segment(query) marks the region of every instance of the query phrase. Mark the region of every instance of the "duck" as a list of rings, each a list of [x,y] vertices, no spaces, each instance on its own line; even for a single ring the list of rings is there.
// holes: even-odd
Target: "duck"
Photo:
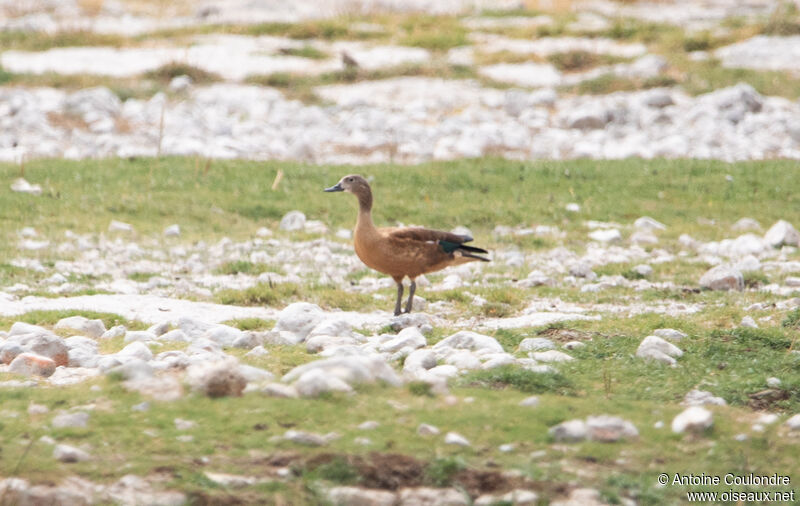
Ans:
[[[448,267],[476,261],[489,262],[490,259],[479,255],[490,253],[486,250],[464,244],[473,240],[472,236],[418,227],[375,227],[372,218],[373,197],[371,187],[365,178],[357,174],[345,175],[337,184],[323,190],[327,192],[349,192],[357,198],[359,207],[353,238],[355,251],[360,260],[368,267],[391,277],[397,285],[397,297],[394,312],[394,316],[411,312],[416,288],[416,278],[421,275],[438,271]],[[410,280],[408,300],[402,312],[403,281],[406,277]]]

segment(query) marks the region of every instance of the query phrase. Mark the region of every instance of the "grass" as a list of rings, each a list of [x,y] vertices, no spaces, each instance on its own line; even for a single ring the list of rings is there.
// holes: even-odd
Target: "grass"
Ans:
[[[41,51],[53,48],[79,46],[102,46],[121,47],[130,44],[130,40],[124,36],[113,34],[102,34],[92,31],[60,31],[51,33],[32,31],[3,30],[0,34],[0,49],[7,50]]]
[[[762,32],[767,35],[786,36],[796,35],[800,34],[800,10],[797,5],[792,2],[786,1],[782,1],[773,11],[767,20],[763,27]]]
[[[643,79],[636,79],[617,76],[612,73],[608,73],[595,78],[583,81],[576,85],[562,88],[562,91],[572,93],[598,95],[624,91],[634,91],[659,87],[668,87],[677,84],[676,79],[668,75],[659,76]]]
[[[402,45],[419,47],[435,51],[445,51],[454,47],[469,45],[468,32],[456,17],[416,15],[418,16],[410,16],[401,22],[400,26],[404,33],[398,42]]]
[[[227,262],[217,268],[216,272],[220,274],[232,275],[242,273],[252,275],[257,275],[266,272],[270,272],[278,274],[284,274],[283,270],[280,266],[261,263],[255,263],[244,260],[233,261]]]
[[[294,56],[313,59],[325,59],[329,56],[324,52],[319,50],[312,46],[308,45],[305,45],[299,48],[289,48],[282,50],[282,54],[289,56]]]
[[[724,68],[714,60],[703,62],[688,62],[684,65],[687,70],[686,74],[681,81],[682,88],[692,95],[697,95],[711,92],[718,89],[742,83],[750,84],[762,95],[781,96],[792,99],[800,98],[800,79],[788,72],[776,71],[762,71],[740,68]]]
[[[513,162],[489,159],[426,164],[410,167],[379,165],[361,167],[357,171],[374,178],[375,220],[380,225],[419,223],[446,229],[459,225],[469,226],[478,238],[486,241],[497,224],[559,224],[564,231],[584,236],[583,215],[597,220],[629,223],[643,215],[650,215],[669,226],[660,236],[675,239],[684,232],[704,241],[729,237],[728,227],[744,215],[768,225],[787,216],[781,206],[757,206],[758,201],[783,202],[787,206],[797,205],[800,186],[787,160],[730,164],[714,161],[654,160],[535,162]],[[250,237],[259,226],[275,227],[282,216],[301,202],[306,216],[326,222],[332,230],[352,227],[356,203],[345,195],[324,195],[307,199],[354,169],[345,167],[312,167],[291,163],[240,161],[213,161],[207,168],[199,159],[187,158],[123,160],[34,160],[25,164],[25,177],[43,186],[43,195],[36,199],[13,192],[0,193],[0,233],[6,240],[4,247],[15,244],[20,222],[33,227],[47,237],[69,228],[80,233],[103,233],[112,219],[130,223],[143,234],[156,234],[172,223],[179,223],[186,240],[225,235],[235,238]],[[19,176],[19,166],[0,163],[0,178],[9,182]],[[578,218],[563,210],[567,202],[580,201],[583,210]],[[278,170],[284,170],[283,183],[274,191],[269,190]],[[715,227],[698,223],[696,216],[717,221]],[[488,208],[481,202],[490,194],[496,204]],[[79,188],[100,188],[104,191],[79,192]],[[125,191],[132,186],[140,189],[136,194]],[[724,180],[728,173],[734,177],[733,183]]]
[[[577,72],[586,70],[603,65],[609,65],[627,60],[626,59],[584,51],[577,50],[563,53],[556,53],[548,56],[548,60],[560,71],[565,72]]]
[[[187,76],[192,79],[192,83],[199,85],[222,81],[222,78],[218,75],[201,69],[185,63],[177,62],[172,62],[156,69],[145,73],[144,77],[158,82],[164,84],[169,84],[172,79],[181,76]]]

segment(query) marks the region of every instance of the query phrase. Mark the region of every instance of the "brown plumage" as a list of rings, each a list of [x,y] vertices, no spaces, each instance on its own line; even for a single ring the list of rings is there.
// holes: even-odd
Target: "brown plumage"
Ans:
[[[358,175],[349,175],[344,177],[335,185],[324,190],[328,192],[346,191],[355,195],[359,203],[359,210],[354,235],[354,247],[359,258],[369,267],[392,277],[397,284],[397,299],[395,307],[395,315],[400,314],[403,289],[402,281],[406,277],[410,278],[409,296],[404,312],[410,312],[416,287],[415,278],[423,274],[437,271],[452,265],[458,265],[473,261],[489,261],[489,259],[476,255],[476,253],[489,253],[485,250],[463,245],[473,237],[417,227],[387,228],[378,228],[373,224],[371,213],[373,200],[370,186],[364,178]]]

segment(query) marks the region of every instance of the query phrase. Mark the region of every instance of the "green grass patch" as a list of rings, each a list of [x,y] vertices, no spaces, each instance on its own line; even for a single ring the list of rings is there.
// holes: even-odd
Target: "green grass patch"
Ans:
[[[196,84],[205,84],[222,81],[222,77],[216,74],[185,63],[177,62],[172,62],[151,71],[144,73],[145,78],[154,80],[167,85],[174,77],[187,76]]]
[[[555,393],[559,395],[575,395],[575,391],[571,381],[565,376],[557,372],[550,373],[542,372],[533,372],[517,366],[504,366],[488,370],[470,373],[464,376],[459,382],[464,385],[477,386],[488,388],[500,389],[510,387],[526,393]]]
[[[800,35],[800,10],[794,2],[788,1],[781,1],[769,16],[762,29],[762,33],[767,35],[784,36]]]
[[[3,30],[0,34],[0,49],[7,50],[42,51],[53,48],[81,46],[101,46],[122,47],[131,43],[130,39],[120,35],[112,34],[103,34],[92,31],[59,31],[52,33],[36,31]]]
[[[369,165],[358,167],[306,166],[294,163],[215,160],[209,163],[198,158],[135,159],[131,160],[30,160],[25,167],[25,177],[43,186],[43,197],[33,200],[22,194],[7,192],[0,194],[0,232],[7,240],[1,248],[7,248],[22,222],[37,229],[44,236],[54,236],[69,228],[80,233],[102,233],[113,218],[130,223],[142,234],[157,234],[170,224],[178,222],[187,241],[226,236],[237,239],[249,238],[261,226],[276,226],[282,216],[300,203],[305,215],[324,221],[333,230],[353,227],[357,204],[349,195],[320,193],[344,174],[357,171],[372,178],[375,197],[374,218],[378,226],[415,223],[446,230],[462,224],[472,229],[478,245],[491,245],[494,226],[556,222],[562,230],[584,241],[586,232],[580,220],[570,219],[563,209],[567,202],[580,201],[584,213],[598,220],[630,223],[642,215],[651,215],[669,227],[659,235],[666,242],[685,232],[700,240],[718,240],[729,236],[728,227],[741,216],[749,216],[767,225],[785,217],[785,207],[800,204],[800,181],[794,175],[792,161],[763,161],[731,164],[708,160],[536,161],[524,162],[489,159],[429,163],[416,166]],[[8,182],[19,176],[19,166],[0,163],[0,178]],[[286,174],[277,191],[269,191],[278,169]],[[782,206],[756,206],[759,201],[783,202]],[[697,216],[717,222],[713,227],[697,222]],[[125,190],[133,186],[141,190],[132,194]],[[8,277],[20,272],[6,268]],[[488,208],[484,203],[488,197],[494,203]],[[734,182],[724,180],[729,173]],[[531,193],[542,197],[532,200]]]
[[[788,72],[780,71],[755,70],[740,68],[727,68],[720,66],[715,60],[701,62],[685,62],[685,75],[681,82],[682,88],[692,95],[705,94],[721,88],[733,86],[741,82],[749,84],[762,95],[777,96],[793,99],[800,97],[800,79]]]
[[[326,53],[312,46],[308,45],[303,46],[298,48],[288,48],[281,50],[281,54],[288,56],[293,56],[305,58],[321,60],[321,59],[325,59],[329,56]]]
[[[243,318],[241,319],[236,319],[223,322],[223,324],[237,328],[244,331],[261,331],[270,330],[274,327],[275,321],[271,320],[266,320],[258,318]]]
[[[278,274],[286,274],[281,267],[262,263],[256,263],[244,260],[229,261],[216,269],[217,274],[232,275],[238,274],[240,273],[252,275],[257,275],[266,272],[272,272]]]
[[[425,480],[432,485],[438,487],[445,487],[451,484],[456,474],[467,467],[465,462],[461,459],[457,457],[447,457],[443,458],[438,458],[429,463],[425,470]]]
[[[399,41],[401,45],[420,47],[435,51],[445,51],[454,47],[469,45],[468,32],[460,22],[458,18],[453,17],[416,15],[408,17],[400,25],[405,34]]]
[[[218,291],[215,295],[216,301],[222,304],[250,306],[284,306],[301,294],[301,288],[295,283],[260,283],[244,290],[226,289]]]
[[[586,70],[603,65],[609,65],[627,60],[626,59],[584,51],[577,50],[561,53],[556,53],[548,56],[548,60],[559,70],[563,72],[577,72]]]

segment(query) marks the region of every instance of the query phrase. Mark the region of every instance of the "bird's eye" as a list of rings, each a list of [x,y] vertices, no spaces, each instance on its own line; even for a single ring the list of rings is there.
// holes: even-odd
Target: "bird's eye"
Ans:
[[[347,178],[347,182],[352,182],[353,180],[353,178]]]

